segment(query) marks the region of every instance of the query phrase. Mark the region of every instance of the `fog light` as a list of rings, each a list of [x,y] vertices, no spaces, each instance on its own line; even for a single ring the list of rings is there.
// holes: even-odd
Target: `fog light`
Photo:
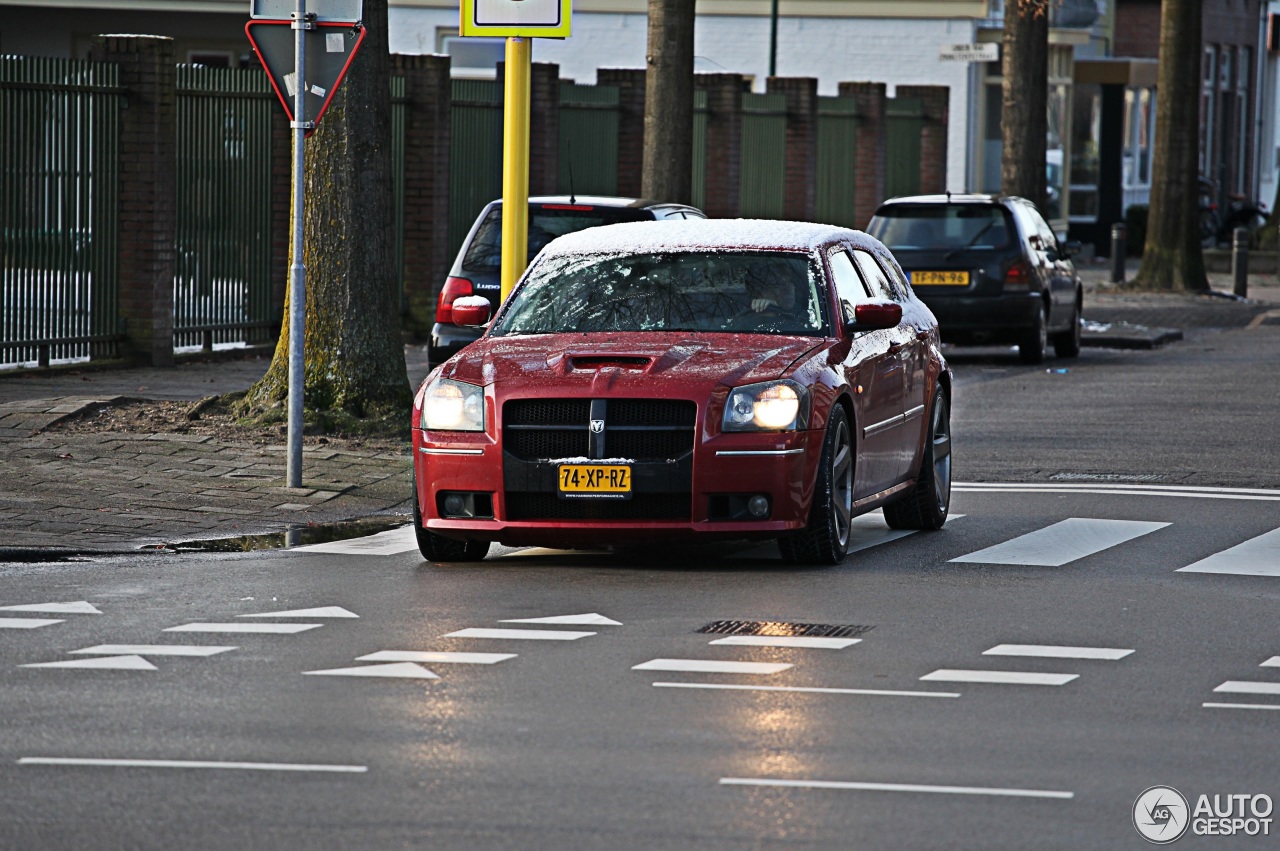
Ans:
[[[445,513],[449,515],[460,515],[464,513],[466,508],[465,501],[462,495],[458,494],[451,494],[445,497],[444,504]]]
[[[751,497],[748,503],[748,511],[754,517],[759,518],[763,518],[767,516],[769,512],[769,501],[767,497],[763,495],[756,495]]]

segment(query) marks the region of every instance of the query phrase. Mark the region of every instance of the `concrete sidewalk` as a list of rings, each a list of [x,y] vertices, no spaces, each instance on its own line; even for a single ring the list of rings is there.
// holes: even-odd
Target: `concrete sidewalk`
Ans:
[[[0,372],[0,561],[64,553],[137,552],[179,542],[281,532],[289,528],[380,515],[410,514],[411,458],[409,443],[398,449],[371,448],[338,441],[304,448],[304,488],[285,487],[285,439],[278,433],[264,433],[265,442],[231,442],[193,433],[77,433],[46,429],[63,418],[127,399],[190,401],[246,389],[268,369],[268,357],[252,356],[245,359],[185,362],[171,369],[76,369]],[[1251,281],[1248,302],[1219,295],[1137,294],[1109,287],[1105,269],[1086,268],[1085,345],[1150,349],[1194,329],[1228,329],[1280,323],[1280,289],[1271,275]],[[427,372],[425,347],[411,346],[405,348],[409,381],[415,389]],[[1215,275],[1212,286],[1227,293],[1231,282]]]

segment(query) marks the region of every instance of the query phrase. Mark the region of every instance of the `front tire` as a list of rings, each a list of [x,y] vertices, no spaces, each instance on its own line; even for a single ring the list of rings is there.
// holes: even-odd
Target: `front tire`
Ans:
[[[854,450],[847,414],[838,403],[832,409],[827,426],[808,525],[803,529],[780,538],[778,544],[783,560],[792,564],[813,564],[836,565],[846,557],[851,529],[853,494]]]
[[[432,562],[470,562],[483,560],[487,556],[490,546],[489,542],[451,539],[432,532],[424,528],[415,485],[414,504],[414,527],[417,545],[423,558]]]
[[[946,391],[940,386],[935,392],[930,414],[929,427],[921,468],[914,487],[904,499],[884,507],[883,513],[887,524],[894,529],[936,530],[943,526],[948,516],[951,487],[951,433],[949,421],[949,404]]]

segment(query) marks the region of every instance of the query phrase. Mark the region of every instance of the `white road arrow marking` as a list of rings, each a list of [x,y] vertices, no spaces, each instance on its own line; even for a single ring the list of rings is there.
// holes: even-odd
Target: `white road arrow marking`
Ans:
[[[188,657],[207,657],[238,649],[233,646],[154,645],[108,645],[95,646],[73,651],[70,654],[97,655],[114,655],[163,656]]]
[[[619,622],[611,619],[597,613],[589,613],[585,614],[544,617],[538,618],[514,619],[502,620],[501,623],[557,624],[562,625],[623,625]]]
[[[420,665],[410,662],[397,663],[303,672],[306,675],[328,676],[373,677],[428,679],[439,679],[438,675]]]
[[[271,617],[282,618],[290,618],[294,617],[305,618],[358,618],[359,616],[342,607],[336,606],[286,611],[239,615],[238,618],[267,618]]]
[[[145,659],[138,655],[125,655],[123,656],[114,656],[58,662],[28,664],[20,666],[26,668],[62,668],[116,670],[140,670],[153,671],[158,669]]]
[[[162,631],[169,632],[265,634],[294,634],[321,627],[323,624],[219,623],[190,623],[184,625],[168,628]]]
[[[369,662],[405,662],[463,664],[493,664],[510,659],[516,658],[517,654],[503,653],[481,653],[430,651],[407,651],[383,650],[357,658],[356,661]]]
[[[0,611],[11,611],[34,612],[57,614],[103,614],[96,607],[86,601],[76,601],[74,602],[29,604],[6,606],[0,607]]]
[[[14,618],[0,618],[0,629],[32,629],[64,622],[60,619]]]

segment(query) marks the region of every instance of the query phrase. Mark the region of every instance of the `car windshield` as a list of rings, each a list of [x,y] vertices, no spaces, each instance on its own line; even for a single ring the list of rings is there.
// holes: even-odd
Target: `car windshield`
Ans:
[[[949,250],[962,249],[995,250],[1009,247],[1012,228],[1007,211],[995,204],[952,203],[948,204],[906,204],[885,206],[877,212],[868,227],[868,233],[884,242],[891,250]]]
[[[494,326],[493,335],[572,332],[673,331],[732,332],[825,336],[827,325],[818,275],[808,253],[684,251],[680,252],[626,255],[571,255],[548,258],[534,266]]]
[[[530,206],[529,219],[527,260],[531,261],[548,242],[559,236],[593,227],[614,223],[649,220],[653,217],[644,209],[624,207],[609,207],[579,204],[541,204]],[[491,210],[480,225],[464,257],[463,267],[469,270],[499,270],[501,263],[502,207],[498,206]]]

